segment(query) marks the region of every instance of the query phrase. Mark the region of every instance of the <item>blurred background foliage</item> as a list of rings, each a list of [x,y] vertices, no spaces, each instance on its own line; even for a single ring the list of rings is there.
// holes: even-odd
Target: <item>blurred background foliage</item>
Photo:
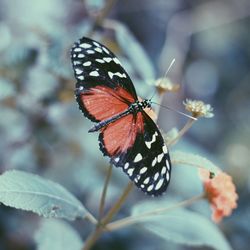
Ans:
[[[85,35],[89,35],[103,43],[116,53],[133,80],[139,95],[147,98],[152,91],[152,85],[156,78],[163,76],[172,59],[176,57],[176,62],[169,75],[170,80],[183,85],[180,92],[172,94],[167,92],[162,103],[183,111],[182,101],[186,98],[201,99],[215,108],[215,118],[197,122],[188,133],[175,147],[193,153],[201,153],[211,159],[225,171],[233,176],[239,195],[238,209],[219,225],[234,249],[249,249],[250,241],[250,204],[249,200],[250,184],[249,164],[250,160],[250,97],[249,76],[250,62],[250,2],[246,0],[204,0],[199,2],[192,0],[121,0],[117,1],[103,0],[45,0],[41,1],[21,0],[0,0],[0,166],[1,172],[11,169],[18,169],[35,173],[60,183],[76,195],[92,211],[96,212],[109,160],[103,158],[98,146],[97,135],[86,133],[91,124],[80,112],[74,98],[74,88],[75,82],[70,62],[70,49],[74,41]],[[39,218],[32,214],[0,206],[0,249],[35,249],[34,234],[39,224]],[[158,238],[143,233],[139,230],[124,229],[116,233],[104,235],[94,249],[192,249],[171,243],[167,245]],[[201,188],[197,180],[197,175],[189,168],[177,168],[173,172],[173,176],[167,196],[183,198],[187,198],[197,193],[197,188]],[[159,123],[162,130],[167,131],[174,127],[181,128],[185,122],[185,118],[165,110],[160,110]],[[128,180],[121,171],[115,169],[108,195],[107,206],[115,199]],[[121,215],[136,201],[148,198],[139,191],[135,190],[122,210]],[[84,239],[90,231],[89,223],[76,221],[73,225],[78,229]],[[196,204],[209,216],[210,212],[209,207]]]

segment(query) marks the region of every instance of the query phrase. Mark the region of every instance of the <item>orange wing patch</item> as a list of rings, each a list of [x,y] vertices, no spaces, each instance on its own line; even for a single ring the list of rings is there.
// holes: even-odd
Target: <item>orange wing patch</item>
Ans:
[[[81,94],[81,100],[84,106],[89,113],[97,120],[101,121],[111,117],[117,114],[122,112],[127,109],[129,104],[128,104],[123,100],[127,100],[127,101],[132,103],[134,102],[134,98],[125,90],[121,87],[118,87],[114,89],[104,86],[98,86],[91,88]]]
[[[135,116],[132,114],[126,116],[110,124],[106,127],[102,129],[102,139],[103,147],[107,154],[112,157],[121,153],[127,151],[127,149],[134,145],[135,140],[138,132],[143,134],[144,128],[143,117],[141,113],[139,113]]]

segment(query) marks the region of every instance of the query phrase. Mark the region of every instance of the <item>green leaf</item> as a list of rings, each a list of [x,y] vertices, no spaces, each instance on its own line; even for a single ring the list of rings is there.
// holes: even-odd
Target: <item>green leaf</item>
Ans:
[[[201,168],[204,168],[210,171],[210,172],[217,173],[219,169],[219,168],[210,161],[207,159],[201,156],[194,154],[184,152],[180,151],[176,151],[171,153],[171,159],[173,164],[182,164],[189,165]]]
[[[41,216],[47,217],[64,218],[72,220],[78,217],[84,218],[88,212],[83,206],[80,201],[73,196],[73,195],[60,185],[51,181],[42,178],[36,175],[32,174],[14,170],[15,171],[8,171],[0,176],[0,202],[7,206],[28,211],[31,211]]]
[[[223,235],[220,231],[217,226],[208,219],[196,213],[183,208],[177,208],[166,211],[165,214],[148,216],[140,219],[139,224],[144,228],[152,233],[157,235],[164,240],[187,245],[194,246],[207,246],[212,247],[219,250],[230,250],[231,248],[229,244]],[[134,219],[137,216],[141,216],[143,212],[147,211],[151,211],[152,209],[156,209],[157,205],[153,202],[144,202],[134,207],[133,211]],[[166,202],[160,202],[157,208],[169,206],[174,203]]]
[[[36,248],[39,250],[47,250],[51,249],[56,250],[68,249],[73,250],[81,250],[83,247],[83,243],[77,231],[67,223],[62,221],[51,219],[46,219],[48,220],[43,220],[41,226],[37,232],[36,231],[35,239],[38,247]]]

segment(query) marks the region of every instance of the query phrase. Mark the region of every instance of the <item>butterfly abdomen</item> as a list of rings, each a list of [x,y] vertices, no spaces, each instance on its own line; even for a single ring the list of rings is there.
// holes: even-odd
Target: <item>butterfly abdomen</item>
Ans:
[[[151,101],[146,99],[142,101],[137,101],[133,103],[124,111],[105,120],[98,123],[89,130],[88,132],[95,132],[115,121],[127,115],[131,114],[135,114],[143,110],[144,108],[151,107]]]

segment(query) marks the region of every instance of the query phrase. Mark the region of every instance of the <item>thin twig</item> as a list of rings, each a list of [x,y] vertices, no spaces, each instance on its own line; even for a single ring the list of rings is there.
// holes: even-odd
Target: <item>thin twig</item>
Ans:
[[[100,202],[99,211],[99,222],[101,219],[103,214],[105,203],[106,196],[107,192],[108,184],[110,180],[112,172],[112,164],[110,164],[106,177],[106,178],[103,189]]]
[[[101,221],[97,226],[95,230],[88,238],[85,243],[83,250],[89,250],[98,239],[101,235],[105,228],[107,223],[109,223],[113,216],[118,212],[122,205],[125,201],[133,187],[133,182],[129,182],[129,183],[118,200],[117,201],[111,208],[107,214]]]
[[[182,129],[180,130],[178,134],[173,140],[168,143],[168,146],[172,146],[173,145],[188,131],[192,126],[196,120],[192,119],[189,119]]]
[[[124,190],[122,194],[118,200],[109,211],[105,217],[104,217],[102,221],[102,225],[106,225],[119,210],[125,201],[133,187],[134,183],[130,181],[126,188]]]
[[[155,109],[155,111],[157,119],[156,121],[158,121],[159,117],[160,107],[160,105],[157,105]],[[164,94],[160,93],[162,94],[159,94],[159,96],[158,103],[161,104],[162,103]]]
[[[141,214],[137,216],[131,216],[124,218],[120,220],[115,221],[106,225],[106,230],[109,231],[113,231],[130,225],[146,219],[150,217],[163,214],[167,212],[175,209],[181,207],[187,206],[192,204],[195,202],[204,198],[204,194],[200,194],[202,195],[195,196],[190,199],[186,200],[185,200],[174,205],[162,208],[157,209],[147,212]]]
[[[98,222],[96,218],[89,212],[88,212],[86,216],[86,217],[91,223],[96,225]]]

